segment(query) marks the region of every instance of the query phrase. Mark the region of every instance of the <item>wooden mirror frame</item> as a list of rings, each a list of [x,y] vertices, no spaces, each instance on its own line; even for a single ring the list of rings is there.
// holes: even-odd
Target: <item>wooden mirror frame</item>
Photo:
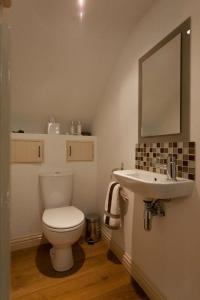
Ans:
[[[141,143],[147,142],[182,141],[188,141],[190,137],[190,39],[191,33],[188,34],[187,31],[191,29],[191,19],[189,18],[169,34],[155,46],[139,59],[139,97],[138,120],[138,142]],[[142,65],[145,60],[165,45],[176,36],[179,34],[181,34],[181,72],[180,101],[180,134],[171,134],[154,136],[144,137],[141,136],[142,116]]]

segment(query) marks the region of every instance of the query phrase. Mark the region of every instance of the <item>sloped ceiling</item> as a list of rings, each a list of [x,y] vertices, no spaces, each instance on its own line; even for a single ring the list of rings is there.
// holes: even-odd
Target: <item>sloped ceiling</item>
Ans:
[[[69,120],[81,120],[86,127],[90,127],[97,103],[101,98],[112,70],[131,29],[153,4],[154,0],[85,0],[85,14],[81,22],[77,0],[13,0],[12,8],[6,10],[6,18],[11,26],[11,121],[12,129],[22,128],[27,132],[44,132],[48,118],[53,114],[62,125],[62,132],[66,132]]]

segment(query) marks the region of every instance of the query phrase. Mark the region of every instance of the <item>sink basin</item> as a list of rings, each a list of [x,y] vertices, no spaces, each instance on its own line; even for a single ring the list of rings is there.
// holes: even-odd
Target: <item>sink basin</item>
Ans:
[[[168,199],[188,196],[192,193],[194,181],[187,179],[179,178],[175,181],[168,180],[166,175],[135,169],[131,170],[122,170],[113,172],[115,178],[120,184],[120,185],[125,187],[134,192],[142,195],[147,198],[162,199]]]

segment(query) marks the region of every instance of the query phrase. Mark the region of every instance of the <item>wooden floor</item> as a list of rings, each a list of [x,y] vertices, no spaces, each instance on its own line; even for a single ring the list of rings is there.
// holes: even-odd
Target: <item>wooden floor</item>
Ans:
[[[119,299],[128,300],[133,300],[148,299],[136,284],[131,279],[128,273],[115,257],[112,253],[108,252],[107,246],[105,242],[101,241],[94,245],[87,245],[86,243],[76,244],[73,249],[75,260],[75,265],[71,271],[60,273],[54,271],[50,265],[49,256],[49,250],[50,246],[48,244],[37,247],[27,249],[14,252],[12,256],[12,300],[20,299],[21,300],[73,300],[108,300]]]

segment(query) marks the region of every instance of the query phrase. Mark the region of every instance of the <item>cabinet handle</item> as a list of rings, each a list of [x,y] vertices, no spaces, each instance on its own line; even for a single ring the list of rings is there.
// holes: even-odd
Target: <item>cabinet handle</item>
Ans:
[[[38,146],[38,156],[40,159],[41,155],[41,148],[42,147]]]
[[[69,156],[71,156],[72,152],[71,146],[69,146]]]

